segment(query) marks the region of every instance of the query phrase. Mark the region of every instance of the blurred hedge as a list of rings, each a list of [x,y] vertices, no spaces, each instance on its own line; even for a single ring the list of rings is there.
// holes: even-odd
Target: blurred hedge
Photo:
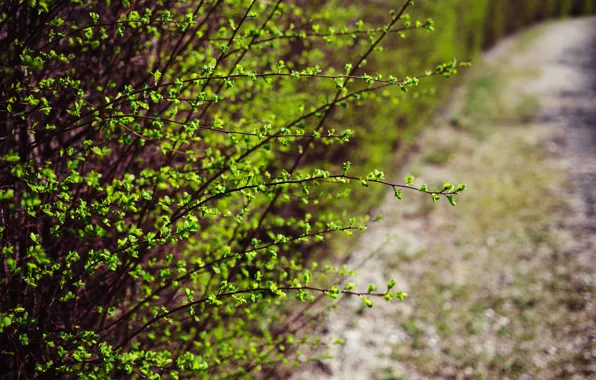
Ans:
[[[596,11],[596,0],[421,0],[416,2],[413,12],[417,19],[428,17],[436,20],[436,31],[432,33],[417,31],[407,34],[406,38],[386,44],[384,54],[375,54],[365,68],[368,73],[378,72],[399,77],[421,73],[439,63],[455,58],[464,60],[477,58],[480,53],[506,36],[532,24],[549,19],[592,14]],[[349,157],[357,170],[364,172],[373,168],[394,168],[400,165],[394,158],[405,153],[418,132],[430,119],[435,107],[445,100],[455,80],[444,81],[441,77],[421,80],[420,92],[411,92],[396,96],[388,93],[371,95],[379,98],[377,102],[368,102],[363,106],[342,114],[335,121],[339,127],[347,121],[360,126],[350,145],[339,152],[333,149],[315,152],[311,159],[319,162],[323,161],[338,164]],[[372,23],[383,17],[378,10],[387,8],[386,0],[375,0],[362,7],[360,2],[351,2],[347,7],[345,1],[330,1],[325,5],[336,18],[344,17],[345,21],[361,19]],[[380,196],[381,189],[374,195],[369,190],[354,194],[348,207],[353,208],[355,204],[365,209],[375,206]]]

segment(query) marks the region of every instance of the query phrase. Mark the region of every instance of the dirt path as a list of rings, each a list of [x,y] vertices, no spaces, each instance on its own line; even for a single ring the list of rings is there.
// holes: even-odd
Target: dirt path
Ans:
[[[370,282],[382,286],[389,278],[396,278],[399,289],[409,293],[409,298],[401,304],[376,302],[374,308],[365,310],[357,298],[342,304],[329,320],[329,336],[342,338],[345,342],[330,349],[334,359],[318,362],[294,376],[298,379],[468,379],[591,379],[596,378],[596,108],[596,18],[542,25],[502,43],[486,55],[486,63],[476,66],[448,112],[420,139],[419,148],[407,170],[391,179],[404,177],[405,173],[415,175],[417,185],[427,181],[430,188],[446,181],[467,183],[470,190],[459,199],[456,209],[444,202],[437,205],[412,193],[399,202],[390,193],[377,212],[386,217],[362,235],[349,263],[358,273],[355,282],[364,286]]]

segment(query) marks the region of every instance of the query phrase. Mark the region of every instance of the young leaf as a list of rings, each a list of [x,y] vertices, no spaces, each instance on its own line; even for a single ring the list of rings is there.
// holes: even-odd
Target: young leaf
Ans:
[[[370,299],[365,296],[362,296],[360,297],[363,302],[368,308],[372,308],[373,304],[373,303]]]
[[[396,284],[396,280],[393,279],[389,281],[387,285],[388,290],[392,289]]]

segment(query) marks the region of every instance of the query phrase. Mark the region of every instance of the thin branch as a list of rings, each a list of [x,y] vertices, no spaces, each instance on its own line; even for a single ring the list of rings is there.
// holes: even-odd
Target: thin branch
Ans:
[[[161,319],[168,316],[196,305],[204,303],[213,299],[213,297],[205,297],[205,298],[182,305],[166,312],[161,313],[143,325],[134,332],[126,339],[114,348],[117,350],[121,348],[150,326]],[[308,286],[299,286],[295,287],[289,286],[284,286],[282,287],[278,287],[277,290],[286,291],[293,291],[306,290],[320,292],[326,294],[332,293],[336,294],[338,293],[346,295],[379,297],[385,297],[389,292],[381,293],[358,292],[346,290],[336,290],[319,288]],[[271,291],[271,288],[257,288],[253,289],[247,289],[219,294],[215,296],[215,300],[219,300],[223,298],[227,298],[236,295],[250,293]]]

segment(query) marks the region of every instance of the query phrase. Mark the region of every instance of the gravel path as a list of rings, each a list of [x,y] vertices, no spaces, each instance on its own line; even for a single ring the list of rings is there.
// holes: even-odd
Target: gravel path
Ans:
[[[561,141],[564,145],[564,156],[568,163],[568,168],[575,185],[575,213],[578,219],[578,227],[590,232],[596,232],[596,24],[592,18],[559,25],[550,31],[548,38],[560,42],[546,45],[550,51],[547,55],[543,76],[559,78],[549,85],[548,80],[542,80],[544,87],[537,87],[535,91],[543,100],[544,108],[538,118],[542,122],[555,125],[565,131],[565,137]]]
[[[569,169],[575,184],[577,200],[575,210],[580,222],[578,227],[586,229],[586,232],[596,232],[596,33],[593,33],[592,40],[588,43],[581,46],[572,46],[565,50],[565,55],[554,62],[572,68],[584,76],[574,89],[566,89],[553,94],[554,102],[559,104],[543,112],[540,119],[546,122],[555,124],[566,130],[565,151],[567,158],[570,162]]]
[[[358,299],[348,300],[332,313],[327,324],[328,335],[345,341],[328,350],[333,359],[318,362],[295,374],[293,379],[411,379],[518,378],[527,380],[549,378],[596,379],[596,215],[596,19],[581,19],[542,25],[525,36],[508,39],[486,54],[484,60],[515,79],[499,87],[505,109],[512,109],[530,97],[541,105],[528,124],[517,120],[504,127],[498,118],[503,111],[491,116],[493,125],[480,130],[456,129],[441,121],[421,139],[420,152],[415,155],[407,172],[430,182],[434,179],[478,182],[469,192],[490,192],[485,198],[472,194],[463,195],[457,208],[441,203],[434,208],[410,195],[399,203],[390,193],[376,212],[387,217],[362,234],[348,264],[357,269],[356,283],[365,286],[370,282],[379,285],[394,277],[400,290],[406,290],[411,296],[401,304],[377,302],[371,310],[363,310]],[[455,151],[443,166],[424,158],[433,150],[450,148]],[[465,92],[448,112],[447,120],[466,107]],[[510,208],[498,209],[498,200]],[[392,178],[402,178],[406,171]],[[528,190],[522,189],[528,179]]]

